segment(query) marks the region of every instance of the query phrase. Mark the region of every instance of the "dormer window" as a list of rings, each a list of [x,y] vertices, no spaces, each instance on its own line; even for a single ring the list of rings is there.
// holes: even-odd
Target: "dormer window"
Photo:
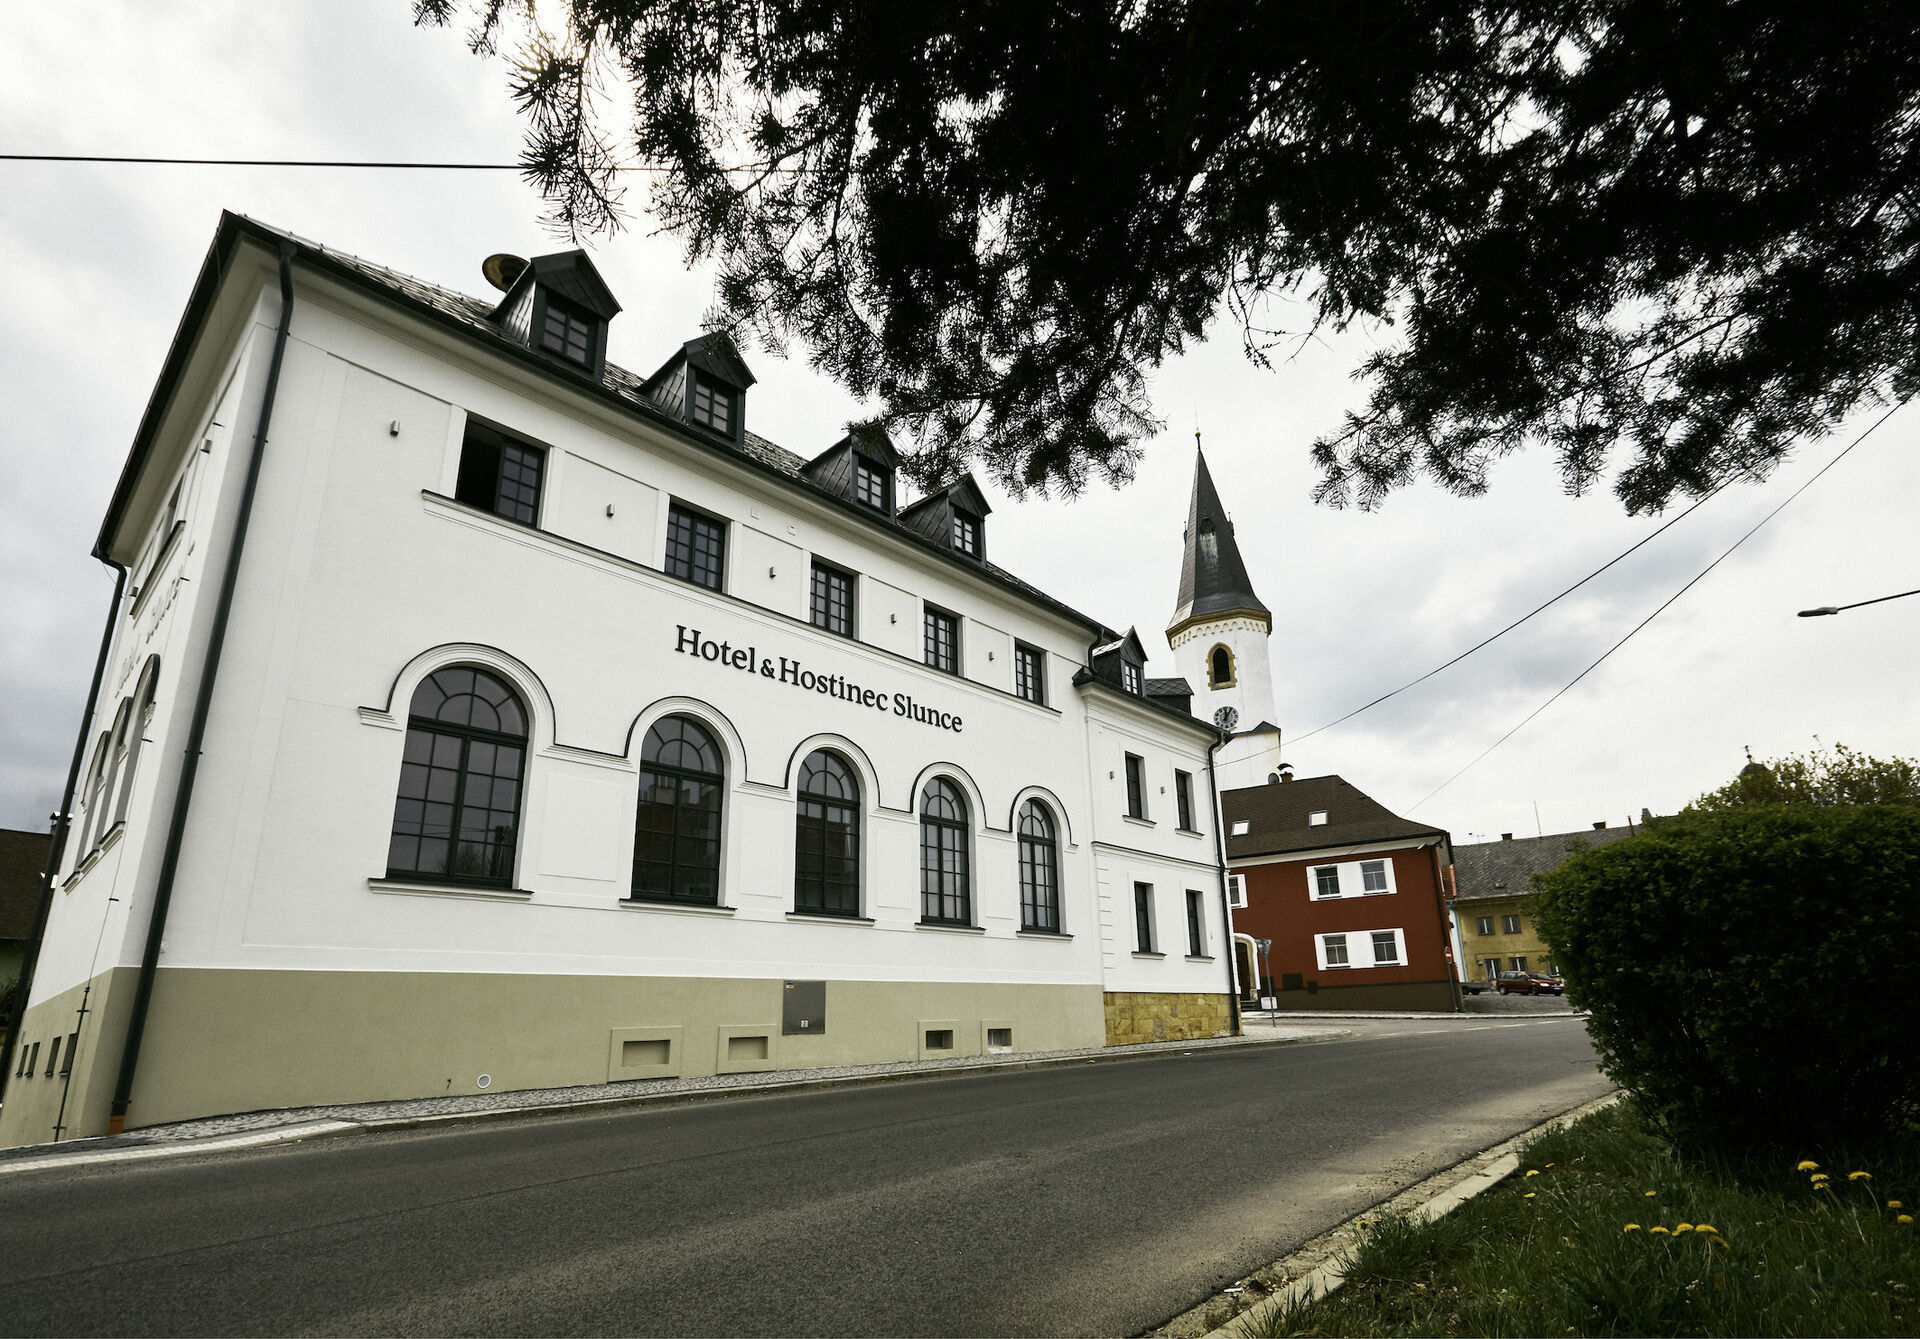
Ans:
[[[1140,667],[1130,662],[1123,661],[1121,666],[1123,687],[1128,692],[1137,696],[1142,694],[1142,683]]]
[[[952,513],[951,543],[954,550],[971,557],[980,557],[980,519],[958,510]]]
[[[700,375],[695,380],[691,408],[693,421],[723,435],[732,436],[735,417],[734,392]]]
[[[863,456],[856,455],[854,461],[855,495],[857,502],[883,512],[889,511],[889,472]]]
[[[591,366],[594,346],[594,322],[583,312],[549,293],[546,298],[541,341],[542,348],[583,366]]]

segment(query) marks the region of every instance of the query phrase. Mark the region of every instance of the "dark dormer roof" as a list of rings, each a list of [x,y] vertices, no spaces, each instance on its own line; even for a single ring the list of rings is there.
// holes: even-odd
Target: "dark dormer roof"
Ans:
[[[1117,689],[1126,690],[1125,680],[1121,668],[1123,663],[1132,664],[1141,676],[1142,692],[1134,695],[1145,697],[1144,667],[1146,663],[1146,654],[1136,631],[1130,627],[1127,632],[1092,647],[1089,652],[1089,677],[1097,679]]]
[[[724,332],[712,332],[684,344],[680,355],[696,370],[741,391],[749,388],[758,381],[745,362],[733,340]]]
[[[514,287],[530,279],[552,290],[568,301],[604,320],[610,320],[623,309],[584,251],[576,250],[531,258],[526,271]],[[511,291],[502,304],[503,308],[512,297]]]
[[[1190,714],[1193,689],[1184,677],[1168,678],[1150,678],[1145,679],[1145,694],[1148,699]]]
[[[1254,593],[1235,540],[1233,526],[1213,484],[1203,455],[1197,449],[1195,476],[1185,539],[1177,608],[1167,630],[1170,637],[1193,622],[1238,612],[1256,615],[1271,622],[1271,613]]]
[[[1224,791],[1220,796],[1222,812],[1228,824],[1227,853],[1229,860],[1400,840],[1421,845],[1449,839],[1445,830],[1397,816],[1336,774]],[[1326,823],[1315,824],[1309,821],[1315,812],[1326,812]],[[1248,830],[1235,837],[1234,824],[1246,821]]]
[[[941,546],[952,548],[953,515],[957,510],[982,520],[991,510],[982,492],[969,474],[899,511],[899,521]],[[984,533],[981,538],[984,551]]]
[[[883,427],[876,422],[850,424],[847,434],[826,450],[802,466],[801,473],[817,484],[847,499],[859,501],[855,486],[854,463],[857,456],[882,469],[886,475],[886,497],[891,508],[893,493],[893,472],[898,462],[898,452]]]

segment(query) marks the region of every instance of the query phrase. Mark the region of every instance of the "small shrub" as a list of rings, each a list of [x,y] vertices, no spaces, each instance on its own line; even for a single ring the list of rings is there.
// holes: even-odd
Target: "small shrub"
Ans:
[[[1540,877],[1539,922],[1567,979],[1569,1000],[1591,1012],[1589,1027],[1607,1074],[1638,1095],[1646,1113],[1682,1147],[1797,1146],[1882,1137],[1896,1129],[1920,1097],[1920,1066],[1912,1059],[1920,1025],[1920,810],[1886,807],[1774,806],[1680,815],[1621,842],[1577,852],[1561,867]]]

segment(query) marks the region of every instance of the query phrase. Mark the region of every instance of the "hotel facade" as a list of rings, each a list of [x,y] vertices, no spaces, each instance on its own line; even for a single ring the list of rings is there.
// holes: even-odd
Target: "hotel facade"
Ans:
[[[488,261],[499,296],[471,298],[225,215],[114,494],[94,553],[121,574],[88,743],[0,1110],[0,1145],[18,1145],[234,1111],[1217,1035],[1231,1027],[1231,965],[1208,723],[1192,716],[1184,680],[1146,680],[1139,640],[1068,608],[992,564],[988,504],[968,478],[908,503],[885,434],[868,428],[796,455],[747,431],[752,373],[724,336],[691,340],[644,378],[605,361],[618,304],[583,253]]]

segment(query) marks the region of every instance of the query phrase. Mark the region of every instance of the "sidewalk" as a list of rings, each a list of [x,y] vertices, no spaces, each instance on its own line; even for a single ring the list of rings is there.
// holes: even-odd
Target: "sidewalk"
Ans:
[[[614,1083],[238,1113],[144,1128],[123,1135],[70,1140],[0,1150],[0,1175],[37,1168],[73,1166],[234,1149],[345,1134],[541,1114],[558,1114],[724,1094],[791,1091],[934,1076],[958,1076],[981,1070],[1030,1068],[1134,1059],[1223,1048],[1293,1044],[1343,1036],[1345,1031],[1318,1022],[1272,1021],[1263,1017],[1244,1020],[1252,1026],[1245,1036],[851,1066]]]

